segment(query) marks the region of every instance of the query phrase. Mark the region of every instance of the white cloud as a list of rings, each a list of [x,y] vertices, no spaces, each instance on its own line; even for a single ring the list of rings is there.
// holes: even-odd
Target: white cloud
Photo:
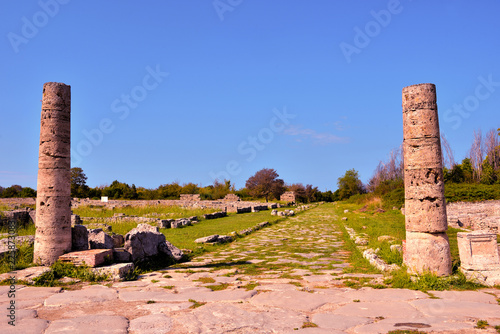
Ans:
[[[283,133],[290,136],[297,136],[296,142],[297,141],[301,142],[305,139],[311,139],[316,144],[325,145],[335,143],[345,143],[349,141],[349,138],[345,137],[340,137],[330,133],[319,133],[312,129],[303,128],[299,126],[292,125],[285,129]]]

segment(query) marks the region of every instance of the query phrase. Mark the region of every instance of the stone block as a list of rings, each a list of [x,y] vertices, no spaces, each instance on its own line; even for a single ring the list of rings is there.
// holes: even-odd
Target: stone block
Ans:
[[[114,248],[113,251],[113,256],[114,262],[119,263],[126,263],[131,261],[131,254],[123,248]]]
[[[420,110],[412,109],[404,111],[403,118],[403,126],[405,129],[405,139],[412,139],[426,137],[439,137],[439,124],[438,119],[437,108],[429,109],[431,108],[418,109]]]
[[[500,259],[497,242],[497,234],[485,231],[476,231],[472,232],[458,232],[457,237],[462,270],[463,269],[468,270],[487,270],[500,269]]]
[[[99,228],[97,229],[93,229],[89,230],[89,236],[88,234],[89,244],[89,249],[112,249],[113,247],[113,241],[111,237],[101,229]]]
[[[405,214],[406,230],[412,232],[425,232],[434,233],[445,232],[448,226],[447,221],[445,199],[441,196],[437,198],[413,199],[405,199]]]
[[[171,228],[171,223],[175,220],[171,219],[161,219],[159,220],[158,221],[158,228]]]
[[[441,146],[439,137],[436,138],[407,139],[406,138],[403,144],[404,158],[405,170],[418,169],[441,168],[442,164],[441,157]]]
[[[75,252],[71,252],[63,255],[59,257],[59,260],[63,262],[68,262],[72,263],[76,265],[80,265],[85,264],[90,267],[95,267],[99,266],[103,264],[107,261],[112,261],[113,257],[113,251],[110,249],[93,249],[89,250]]]
[[[422,273],[426,271],[430,271],[440,276],[445,276],[451,274],[451,256],[449,248],[449,241],[446,233],[424,233],[407,231],[406,234],[404,261],[410,272],[415,273]]]
[[[429,197],[432,198],[441,198],[444,191],[444,187],[443,174],[441,169],[431,168],[425,168],[423,169],[409,170],[405,172],[405,178],[404,182],[405,196],[406,199],[417,199],[421,200]]]
[[[423,109],[437,109],[436,98],[436,88],[434,84],[428,83],[424,83],[408,86],[403,88],[402,95],[402,104],[403,112],[407,112],[412,110]]]
[[[134,264],[132,263],[117,263],[119,264],[115,264],[92,269],[93,272],[97,274],[103,275],[104,274],[109,276],[107,277],[113,280],[122,280],[126,278],[128,274],[133,272],[134,270]]]
[[[213,235],[209,236],[196,239],[195,242],[196,243],[210,243],[217,242],[219,235]]]
[[[124,242],[124,236],[119,234],[113,234],[111,237],[113,245],[113,248],[119,248],[123,246]]]
[[[89,249],[88,232],[87,228],[85,226],[81,225],[76,225],[72,227],[72,250],[75,251],[81,251]]]

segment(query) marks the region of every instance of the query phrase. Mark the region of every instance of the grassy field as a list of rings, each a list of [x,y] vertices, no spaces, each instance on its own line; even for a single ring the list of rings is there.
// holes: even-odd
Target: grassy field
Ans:
[[[97,206],[90,205],[88,206],[83,206],[72,209],[73,213],[82,217],[91,217],[100,218],[113,217],[114,214],[121,213],[129,216],[150,217],[165,219],[171,219],[184,218],[192,216],[196,216],[200,217],[204,214],[211,213],[221,210],[213,209],[207,209],[185,208],[179,206],[163,205],[155,205],[139,206],[135,207],[131,206],[121,207],[117,207],[113,209]]]
[[[195,244],[194,240],[203,237],[216,234],[221,235],[227,235],[233,232],[238,232],[253,227],[262,222],[266,221],[273,223],[284,219],[283,217],[271,216],[271,211],[267,210],[256,213],[250,213],[240,214],[230,213],[227,217],[209,220],[202,220],[194,226],[189,226],[177,229],[159,229],[165,235],[167,240],[177,247],[183,249],[190,249],[198,252],[201,250],[208,251],[218,246],[214,246]]]
[[[389,264],[394,263],[400,265],[402,264],[402,255],[398,252],[393,252],[389,249],[391,244],[401,244],[405,237],[405,216],[401,214],[400,210],[389,210],[385,212],[376,212],[378,207],[377,202],[366,204],[349,204],[341,202],[336,207],[336,214],[342,217],[347,217],[348,220],[342,222],[347,226],[352,228],[358,233],[366,233],[369,237],[369,242],[367,246],[374,249],[380,248],[379,256],[385,260]],[[459,262],[457,235],[461,230],[449,227],[447,232],[450,243],[450,248],[452,259],[455,264]],[[393,237],[393,242],[377,240],[381,236],[389,236]],[[364,213],[359,210],[367,206]],[[350,212],[344,213],[346,209]]]

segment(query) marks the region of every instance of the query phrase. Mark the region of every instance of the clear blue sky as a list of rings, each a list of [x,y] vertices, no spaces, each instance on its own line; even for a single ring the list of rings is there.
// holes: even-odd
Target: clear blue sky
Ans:
[[[72,86],[72,165],[84,168],[90,186],[108,184],[115,180],[152,188],[170,182],[212,184],[214,176],[229,176],[237,188],[243,187],[247,178],[262,168],[274,168],[287,183],[299,182],[335,191],[337,179],[348,169],[356,168],[364,182],[368,181],[379,161],[387,159],[390,151],[402,142],[401,89],[408,85],[430,82],[437,85],[441,131],[445,133],[459,161],[470,148],[474,129],[487,130],[500,127],[500,36],[500,1],[380,1],[284,0],[128,1],[25,0],[1,2],[0,85],[0,185],[6,187],[15,184],[36,188],[37,167],[42,88],[44,82],[57,81]]]

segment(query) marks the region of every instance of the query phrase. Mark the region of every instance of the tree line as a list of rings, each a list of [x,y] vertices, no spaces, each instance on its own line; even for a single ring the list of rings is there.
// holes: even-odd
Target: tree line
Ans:
[[[179,182],[175,182],[161,185],[153,189],[138,187],[134,184],[130,185],[116,180],[109,185],[99,186],[92,188],[86,185],[87,178],[82,169],[78,167],[71,168],[71,193],[72,197],[81,198],[99,198],[102,196],[106,196],[111,199],[141,199],[145,200],[166,199],[179,199],[181,194],[199,194],[202,200],[216,200],[224,198],[228,193],[236,194],[243,200],[258,200],[263,199],[267,201],[272,200],[278,201],[283,193],[287,191],[294,191],[296,195],[296,201],[303,203],[322,201],[331,201],[335,200],[331,191],[323,192],[319,191],[318,188],[309,184],[305,186],[301,183],[287,184],[280,178],[275,169],[265,168],[257,172],[247,180],[244,188],[236,189],[230,180],[219,181],[215,180],[213,184],[205,187],[192,183],[179,184]]]

